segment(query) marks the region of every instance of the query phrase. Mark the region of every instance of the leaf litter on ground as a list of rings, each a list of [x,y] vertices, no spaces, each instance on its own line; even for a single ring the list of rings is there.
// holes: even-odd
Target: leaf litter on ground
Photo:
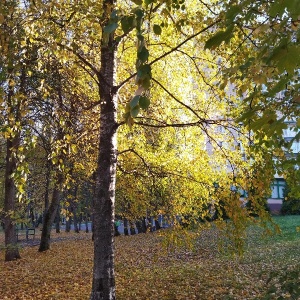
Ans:
[[[115,266],[116,278],[117,299],[131,299],[135,300],[160,299],[178,300],[195,299],[204,300],[239,299],[299,299],[300,273],[300,233],[293,230],[300,221],[300,216],[288,217],[290,222],[283,218],[277,218],[278,223],[283,223],[283,233],[260,239],[259,230],[253,228],[249,230],[246,248],[243,257],[235,257],[219,252],[215,232],[206,232],[200,236],[196,246],[193,251],[184,247],[175,251],[166,251],[162,246],[163,236],[159,232],[127,236],[120,236],[116,238]],[[50,251],[42,253],[38,252],[38,246],[29,247],[25,245],[20,250],[22,259],[11,262],[4,262],[4,249],[0,254],[0,274],[1,278],[0,291],[1,299],[17,300],[44,299],[68,299],[81,300],[88,299],[91,288],[91,284],[93,260],[93,244],[91,238],[91,233],[69,233],[53,234],[53,240]]]

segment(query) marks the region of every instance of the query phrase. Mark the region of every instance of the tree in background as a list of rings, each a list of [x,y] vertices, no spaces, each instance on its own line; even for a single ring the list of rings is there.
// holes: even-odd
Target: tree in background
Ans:
[[[8,261],[20,258],[19,252],[16,243],[15,223],[17,219],[15,212],[15,203],[17,199],[20,201],[25,198],[25,185],[28,172],[28,166],[26,160],[26,152],[31,149],[34,142],[28,131],[28,126],[30,122],[30,111],[34,94],[30,91],[36,86],[36,82],[31,76],[36,65],[36,58],[35,53],[31,52],[32,48],[26,43],[24,27],[28,21],[27,16],[22,14],[22,10],[18,7],[18,1],[5,1],[1,7],[0,33],[1,61],[0,67],[1,77],[0,85],[1,103],[1,133],[6,142],[5,177],[4,210],[5,237],[6,251],[5,259]]]
[[[286,1],[224,1],[218,14],[221,18],[211,37],[206,43],[205,47],[223,55],[221,66],[224,77],[219,86],[226,88],[233,82],[238,95],[243,98],[244,111],[238,120],[242,122],[252,131],[256,138],[255,142],[258,147],[264,146],[272,150],[274,158],[277,162],[277,168],[285,177],[289,177],[289,166],[295,163],[288,150],[293,147],[293,143],[298,142],[300,137],[299,126],[299,28],[300,3],[296,0]],[[283,129],[295,130],[295,137],[286,143],[283,138]],[[298,185],[290,185],[291,191]],[[284,148],[288,153],[283,153]]]

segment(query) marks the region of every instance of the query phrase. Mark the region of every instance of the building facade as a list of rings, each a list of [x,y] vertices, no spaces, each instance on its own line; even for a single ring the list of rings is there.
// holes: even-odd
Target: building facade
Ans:
[[[272,213],[280,213],[280,210],[282,206],[283,201],[286,196],[286,183],[283,177],[276,174],[273,182],[271,187],[272,193],[269,199],[268,200],[268,204]],[[292,121],[290,120],[286,122],[287,126],[287,128],[283,130],[283,136],[285,141],[288,142],[292,142],[291,147],[288,153],[285,154],[288,156],[296,156],[299,154],[300,148],[300,142],[294,139],[297,133],[298,132],[294,130],[296,127],[296,121]]]

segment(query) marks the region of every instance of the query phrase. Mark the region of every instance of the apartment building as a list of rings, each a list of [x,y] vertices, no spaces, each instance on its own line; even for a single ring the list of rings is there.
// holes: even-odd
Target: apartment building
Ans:
[[[272,194],[271,194],[269,199],[268,200],[268,204],[270,208],[270,210],[274,213],[279,213],[282,205],[283,200],[285,196],[286,183],[283,177],[276,174],[274,178],[274,180],[271,187],[272,189]],[[294,129],[296,126],[296,120],[288,120],[287,122],[286,120],[287,127],[283,132],[283,136],[286,142],[292,142],[291,148],[288,154],[286,155],[290,156],[294,156],[299,154],[300,148],[300,141],[293,140],[295,137],[297,133]]]

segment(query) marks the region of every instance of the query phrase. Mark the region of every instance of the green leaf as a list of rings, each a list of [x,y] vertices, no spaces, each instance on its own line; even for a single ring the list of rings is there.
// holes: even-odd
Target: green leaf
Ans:
[[[299,68],[300,58],[300,50],[298,46],[297,45],[293,45],[293,46],[287,48],[285,53],[284,54],[278,62],[277,67],[278,65],[279,70],[285,70],[289,73],[294,73],[295,70]]]
[[[122,39],[122,37],[121,36],[117,36],[115,39],[116,44],[120,43]]]
[[[280,59],[285,52],[287,48],[289,43],[289,39],[285,38],[281,38],[280,40],[280,44],[277,46],[274,45],[274,46],[271,53],[270,53],[269,57],[266,58],[266,62],[268,65],[272,61]]]
[[[268,96],[271,97],[275,96],[278,93],[286,88],[286,84],[289,82],[289,78],[287,77],[285,77],[283,78],[277,82],[277,84],[268,92]]]
[[[150,100],[149,98],[145,96],[141,96],[139,99],[139,105],[142,109],[146,110],[149,106],[150,104]]]
[[[230,25],[226,30],[227,31],[220,31],[218,32],[212,37],[208,40],[206,41],[204,49],[214,49],[218,47],[223,41],[226,43],[228,43],[232,36],[233,28],[234,30],[234,25]]]
[[[276,17],[276,15],[282,15],[284,13],[286,6],[286,2],[284,1],[280,1],[276,0],[278,1],[274,1],[270,8],[269,13],[271,17]],[[290,1],[292,0],[288,0]]]
[[[253,110],[248,110],[242,114],[236,121],[236,123],[245,122],[245,121],[253,119],[254,115],[255,117],[256,112]]]
[[[142,5],[143,1],[141,0],[132,0],[132,2],[133,2],[137,5]]]
[[[125,112],[123,115],[123,118],[126,120],[130,115],[130,111],[127,111],[129,112]]]
[[[111,14],[110,17],[110,21],[112,21],[117,22],[118,20],[118,10],[114,9]]]
[[[150,76],[151,78],[151,69],[150,65],[146,64],[144,65],[142,65],[137,71],[137,77],[140,79],[142,79]]]
[[[155,0],[144,0],[144,1],[147,7],[149,4],[156,2],[155,1]]]
[[[134,28],[135,20],[134,16],[128,16],[124,17],[121,21],[121,27],[124,33],[126,34],[128,33]]]
[[[123,117],[126,121],[130,115],[130,111],[129,111],[125,113],[124,112]]]
[[[159,25],[155,24],[154,26],[153,24],[153,30],[156,35],[161,35],[162,31],[161,27]]]
[[[150,79],[151,79],[149,75],[148,77],[147,77],[142,80],[141,81],[140,83],[146,91],[148,89],[150,88]]]
[[[140,109],[140,107],[139,106],[135,106],[135,107],[131,109],[130,113],[132,118],[134,118],[138,116]]]
[[[123,116],[126,122],[130,129],[131,129],[134,123],[134,121],[130,114],[130,112],[128,112],[123,115],[125,116]]]
[[[132,100],[130,102],[130,108],[132,109],[138,105],[139,104],[139,100],[141,96],[139,95],[135,95],[137,96],[134,96]]]
[[[137,34],[137,39],[141,42],[145,41],[144,40],[144,36],[141,34]]]
[[[137,70],[136,84],[141,85],[145,88],[143,89],[147,89],[150,87],[151,73],[151,69],[150,65],[146,64],[145,65],[139,66]]]
[[[136,15],[138,20],[141,20],[142,19],[144,15],[144,11],[142,9],[138,8],[139,9],[135,9],[134,12]]]
[[[147,61],[149,56],[149,52],[146,48],[146,47],[143,46],[140,51],[139,51],[137,55],[139,60],[141,60],[142,64],[143,63]]]
[[[103,32],[107,34],[109,34],[113,32],[117,29],[118,25],[118,23],[111,23],[104,27]]]
[[[251,57],[245,62],[246,63],[242,65],[238,68],[242,71],[244,71],[250,67],[253,62],[254,60],[255,62],[255,58]]]
[[[257,120],[251,122],[249,127],[253,130],[256,131],[262,129],[263,126],[267,124],[270,119],[269,117],[263,117],[265,118],[260,118]]]
[[[235,18],[241,11],[241,7],[237,5],[232,5],[234,6],[231,6],[229,10],[226,13],[226,18],[229,24],[233,22]]]
[[[287,10],[290,12],[291,16],[293,19],[297,19],[300,14],[300,1],[298,0],[289,0],[288,2],[287,0],[286,7],[287,5]]]

